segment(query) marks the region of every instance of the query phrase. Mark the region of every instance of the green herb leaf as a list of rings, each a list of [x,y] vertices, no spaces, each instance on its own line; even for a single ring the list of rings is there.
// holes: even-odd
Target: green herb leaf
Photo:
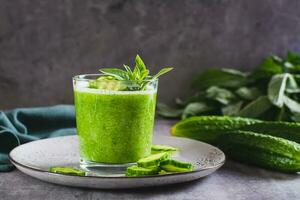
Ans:
[[[268,78],[276,74],[279,74],[283,72],[282,68],[280,64],[278,64],[276,60],[274,60],[273,56],[270,56],[263,60],[263,61],[259,66],[259,67],[255,69],[254,73],[252,75],[255,79]]]
[[[240,97],[246,100],[253,100],[257,98],[261,95],[261,93],[258,88],[253,87],[249,88],[250,87],[242,87],[235,91],[235,93]]]
[[[117,80],[128,80],[129,78],[128,73],[126,71],[116,68],[101,68],[99,71],[105,75],[111,76],[115,78]]]
[[[235,100],[235,95],[230,91],[226,89],[217,87],[216,86],[212,86],[206,90],[206,96],[207,98],[215,100],[221,103],[222,104],[226,105],[230,103],[234,98]]]
[[[269,110],[272,106],[272,105],[270,101],[267,96],[262,96],[260,97],[246,105],[238,114],[238,116],[245,117],[254,118],[258,118],[264,113]]]
[[[228,115],[233,116],[237,115],[242,107],[243,103],[244,102],[240,101],[239,102],[231,104],[230,104],[226,106],[221,109],[222,110],[222,114],[224,115]]]
[[[287,96],[284,97],[284,102],[285,104],[292,113],[299,113],[300,115],[300,104],[296,101],[295,101]]]
[[[198,115],[202,113],[204,113],[213,109],[206,104],[207,103],[201,102],[193,102],[195,103],[191,103],[186,106],[182,114],[182,119],[184,119],[188,117]]]
[[[136,65],[134,66],[139,69],[140,72],[144,72],[142,71],[146,70],[146,66],[143,61],[139,55],[136,55],[135,62]]]
[[[155,80],[156,79],[160,76],[172,70],[173,68],[172,67],[169,67],[161,69],[158,73],[150,78],[151,80]]]
[[[283,74],[274,75],[269,83],[268,88],[268,97],[269,99],[272,103],[280,108],[284,105],[285,91],[287,85],[287,81],[291,78],[291,75],[287,73]]]
[[[300,55],[298,53],[290,51],[288,51],[287,56],[287,61],[288,61],[295,65],[300,65]]]
[[[237,88],[242,86],[246,84],[246,77],[247,77],[246,73],[243,73],[239,71],[231,69],[208,69],[203,72],[199,75],[192,82],[192,87],[195,88],[200,89],[204,89],[212,86],[216,86],[232,88]]]
[[[129,90],[141,90],[145,89],[147,84],[148,84],[153,80],[173,69],[174,68],[164,68],[160,70],[157,74],[153,76],[149,76],[149,71],[146,66],[145,64],[139,55],[137,55],[135,59],[135,66],[132,72],[131,68],[129,66],[124,64],[123,66],[126,70],[122,70],[117,68],[103,68],[99,70],[102,74],[114,78],[112,79],[123,81],[123,80],[136,81],[132,86],[128,85],[127,88]],[[95,82],[91,82],[90,85],[91,88],[96,88]]]
[[[182,115],[183,111],[182,109],[173,109],[168,106],[165,104],[161,103],[157,103],[157,109],[158,107],[157,114],[163,117],[170,118],[178,118]]]

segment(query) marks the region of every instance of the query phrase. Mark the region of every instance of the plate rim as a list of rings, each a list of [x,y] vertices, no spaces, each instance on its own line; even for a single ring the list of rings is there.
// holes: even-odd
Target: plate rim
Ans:
[[[118,177],[106,176],[95,176],[89,175],[85,176],[81,176],[69,174],[64,174],[56,173],[37,168],[27,165],[21,163],[12,158],[11,154],[15,149],[21,147],[19,146],[25,145],[31,143],[31,142],[23,144],[18,146],[11,150],[9,154],[8,153],[8,157],[10,161],[13,165],[22,167],[36,172],[49,174],[50,175],[60,176],[65,177],[65,176],[70,177],[85,178],[89,178],[110,179],[131,179],[152,178],[158,178],[168,176],[168,177],[173,176],[183,175],[190,174],[198,173],[204,171],[214,169],[218,169],[224,164],[226,160],[226,156],[223,151],[219,149],[219,148],[204,142],[190,139],[188,138],[174,137],[162,135],[159,135],[159,137],[167,137],[171,138],[184,139],[191,140],[195,142],[200,142],[215,148],[220,152],[223,154],[224,159],[219,162],[213,166],[209,167],[201,168],[196,170],[185,172],[181,172],[166,174],[153,175],[141,176],[135,176],[131,177],[123,176]],[[70,135],[68,136],[63,136],[51,138],[49,138],[33,141],[32,142],[38,142],[42,140],[46,140],[51,139],[63,137],[75,137],[78,135]]]

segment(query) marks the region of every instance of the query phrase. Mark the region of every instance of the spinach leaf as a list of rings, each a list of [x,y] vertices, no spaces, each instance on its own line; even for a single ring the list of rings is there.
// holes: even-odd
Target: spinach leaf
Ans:
[[[242,107],[243,103],[243,101],[240,101],[232,104],[230,104],[226,106],[221,109],[223,115],[228,115],[232,116],[233,115],[237,115]]]
[[[221,104],[228,105],[231,101],[235,99],[235,95],[229,90],[222,88],[214,86],[210,87],[206,90],[206,97],[210,99],[212,99],[221,103]]]
[[[246,80],[247,74],[236,70],[230,69],[208,69],[197,76],[192,82],[192,87],[199,89],[204,89],[212,86],[216,86],[232,88],[237,88],[242,86],[246,84]]]
[[[188,117],[198,115],[205,112],[212,110],[213,109],[206,104],[207,103],[201,102],[193,102],[195,103],[191,103],[186,106],[184,110],[182,115],[182,119],[184,119]]]
[[[273,76],[274,75],[283,73],[283,71],[281,66],[276,60],[275,61],[273,56],[268,56],[270,57],[265,58],[262,62],[255,70],[252,74],[253,75],[250,75],[256,79],[260,79],[269,78]]]
[[[272,103],[273,104],[280,108],[284,105],[285,93],[287,82],[291,76],[290,74],[286,73],[282,74],[280,74],[274,75],[269,83],[268,88],[268,97],[269,99]]]
[[[284,97],[284,102],[285,104],[292,113],[299,113],[300,115],[300,104],[296,101],[295,101],[287,96]]]
[[[238,114],[238,116],[245,117],[253,118],[257,118],[272,107],[272,105],[270,101],[267,96],[261,96],[259,97],[248,104],[242,109],[240,111]]]
[[[259,89],[258,89],[254,87],[242,87],[235,91],[236,94],[243,99],[248,100],[253,100],[257,98],[262,94]]]
[[[288,51],[287,56],[287,61],[288,61],[294,65],[300,65],[300,55],[297,53],[296,52]]]
[[[158,107],[157,114],[158,114],[163,117],[168,118],[177,118],[181,117],[181,116],[183,113],[183,109],[175,109],[171,108],[165,104],[161,103],[157,103],[157,109]]]

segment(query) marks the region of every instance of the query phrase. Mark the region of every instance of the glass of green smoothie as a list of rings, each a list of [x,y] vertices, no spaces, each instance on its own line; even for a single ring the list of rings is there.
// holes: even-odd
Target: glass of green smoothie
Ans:
[[[73,83],[75,103],[77,130],[79,138],[79,146],[81,166],[85,168],[91,167],[116,166],[127,166],[134,163],[138,160],[151,154],[152,139],[158,82],[158,76],[172,69],[170,68],[164,68],[165,72],[153,76],[149,76],[149,71],[141,60],[137,55],[135,70],[131,70],[128,66],[124,66],[126,70],[111,68],[100,69],[101,74],[90,74],[80,75],[73,77]],[[143,66],[139,66],[138,62],[142,62]]]

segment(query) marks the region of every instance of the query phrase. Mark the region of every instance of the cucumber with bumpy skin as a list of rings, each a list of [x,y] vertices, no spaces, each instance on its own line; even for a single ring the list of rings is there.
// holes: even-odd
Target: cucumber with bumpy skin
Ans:
[[[183,172],[192,171],[193,169],[194,168],[192,163],[177,161],[178,160],[169,159],[171,160],[166,160],[161,162],[160,165],[160,167],[164,170],[168,172]]]
[[[227,156],[235,160],[236,160],[251,164],[266,168],[284,172],[296,172],[300,171],[300,144],[281,138],[256,133],[247,131],[233,131],[221,135],[218,140],[218,146],[225,152]]]
[[[160,162],[164,160],[166,160],[170,158],[170,154],[168,152],[165,152],[161,153],[153,154],[147,157],[141,159],[137,161],[138,166],[140,167],[144,167],[159,166]]]
[[[52,166],[54,167],[50,167],[49,170],[50,172],[62,174],[74,175],[81,176],[85,176],[86,174],[87,173],[83,171],[75,168],[69,167],[64,167]]]
[[[171,132],[174,136],[186,137],[210,143],[215,144],[216,140],[222,133],[230,131],[237,130],[250,131],[272,136],[279,137],[300,143],[300,123],[290,122],[279,122],[265,121],[253,119],[236,117],[222,116],[200,116],[198,117],[192,117],[181,121],[177,123],[172,127]]]
[[[286,139],[299,143],[300,143],[300,123],[291,122],[271,121],[263,121],[259,123],[256,123],[242,127],[241,130],[247,131],[251,131],[264,134],[271,135],[276,137],[280,137]]]
[[[158,167],[147,168],[141,167],[134,165],[135,166],[128,167],[126,170],[125,175],[128,176],[139,176],[154,175],[158,174],[160,170]]]
[[[175,136],[186,137],[203,141],[205,142],[214,143],[220,134],[224,133],[226,131],[237,130],[247,125],[250,125],[258,122],[261,120],[250,119],[237,117],[219,116],[201,116],[197,117],[192,117],[181,121],[175,124],[171,129],[171,133]]]

